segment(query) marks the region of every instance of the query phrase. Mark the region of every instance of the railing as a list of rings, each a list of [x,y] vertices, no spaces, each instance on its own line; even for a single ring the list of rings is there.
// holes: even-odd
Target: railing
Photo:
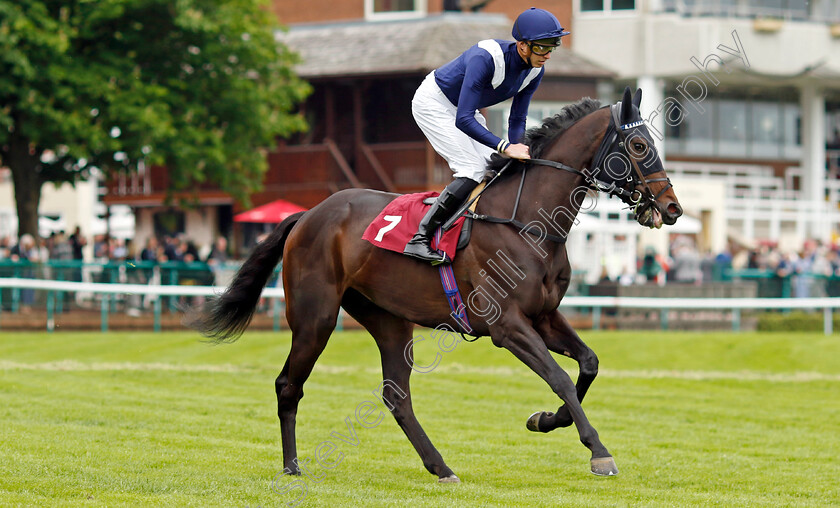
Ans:
[[[108,284],[113,283],[132,284],[150,286],[206,286],[214,284],[227,285],[241,264],[234,262],[221,263],[212,266],[202,262],[185,262],[119,261],[97,262],[92,263],[75,260],[53,260],[41,263],[35,263],[24,260],[14,261],[3,258],[0,262],[0,277],[30,279],[37,279],[60,282],[65,281]],[[5,307],[16,313],[25,297],[20,288],[9,288],[0,298],[6,300]],[[171,310],[177,309],[176,298],[169,297],[166,302]],[[57,311],[62,312],[66,304],[63,298],[57,302]],[[115,308],[117,300],[111,300],[111,307]],[[274,273],[280,274],[279,264]]]
[[[823,309],[823,329],[825,335],[831,335],[833,331],[832,315],[833,309],[840,308],[840,298],[798,298],[794,299],[744,298],[681,298],[611,297],[565,297],[561,303],[561,307],[576,307],[591,308],[593,312],[593,329],[600,329],[601,313],[602,308],[637,309],[657,310],[660,314],[660,323],[663,330],[668,330],[668,315],[671,310],[729,310],[733,311],[732,331],[741,331],[741,310],[756,310]]]
[[[840,298],[798,298],[794,299],[778,298],[667,298],[604,296],[600,297],[582,296],[570,296],[561,301],[561,308],[587,308],[592,310],[592,326],[596,329],[600,328],[602,309],[609,308],[654,310],[660,313],[661,328],[668,330],[668,315],[671,310],[729,310],[733,312],[732,331],[739,331],[741,327],[741,310],[823,309],[823,329],[826,336],[833,333],[832,315],[834,309],[840,308]],[[47,331],[55,330],[55,310],[57,300],[63,292],[88,292],[101,295],[101,331],[107,332],[110,311],[109,298],[114,295],[137,294],[151,297],[154,303],[154,331],[160,331],[161,301],[163,296],[194,296],[211,297],[220,294],[225,288],[209,286],[153,286],[133,284],[111,284],[66,282],[13,278],[0,278],[0,288],[25,289],[47,292]],[[285,295],[282,288],[265,288],[261,296],[272,300],[274,308],[274,328],[279,328],[279,318]],[[0,300],[0,327],[2,327],[2,300]]]
[[[773,2],[734,2],[730,0],[664,0],[661,9],[665,12],[676,12],[685,16],[708,16],[754,18],[770,18],[790,20],[808,20],[818,22],[835,22],[840,21],[840,4],[835,0],[826,0],[811,9],[805,0],[777,0]]]
[[[109,316],[111,312],[112,295],[140,295],[152,297],[154,312],[154,332],[161,331],[162,297],[193,296],[210,297],[219,295],[226,288],[210,286],[174,286],[69,282],[60,282],[34,279],[0,278],[0,288],[39,290],[46,292],[47,330],[51,332],[55,330],[55,315],[58,311],[57,307],[65,292],[86,292],[100,295],[101,323],[101,332],[108,331]],[[262,296],[273,300],[275,309],[275,329],[279,329],[279,317],[284,295],[283,288],[264,288]],[[2,325],[2,291],[0,291],[0,328]]]

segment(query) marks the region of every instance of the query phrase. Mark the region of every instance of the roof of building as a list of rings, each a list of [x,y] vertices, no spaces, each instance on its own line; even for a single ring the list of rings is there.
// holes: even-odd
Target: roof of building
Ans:
[[[401,73],[426,73],[443,65],[480,40],[493,38],[512,41],[510,32],[512,23],[505,15],[446,13],[410,20],[293,25],[288,32],[277,31],[277,38],[299,54],[303,61],[295,68],[300,76],[308,79],[345,76],[362,76]],[[580,56],[567,48],[558,48],[546,66],[546,76],[601,78],[611,78],[615,76],[613,72]]]

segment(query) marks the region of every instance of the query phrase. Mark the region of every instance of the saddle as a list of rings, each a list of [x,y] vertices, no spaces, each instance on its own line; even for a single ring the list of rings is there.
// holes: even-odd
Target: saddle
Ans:
[[[469,215],[466,215],[459,235],[456,250],[463,250],[469,243],[471,236],[471,231],[473,220]],[[471,193],[467,201],[468,202],[481,192],[485,186],[485,182],[481,182]],[[436,197],[428,197],[423,200],[423,204],[431,206],[435,201]],[[474,213],[478,202],[480,198],[474,201],[468,209]]]
[[[362,238],[375,246],[396,252],[402,253],[406,244],[412,237],[416,231],[420,221],[439,193],[431,192],[400,195],[386,206],[368,226],[363,234]],[[454,259],[456,252],[466,247],[471,237],[472,219],[462,215],[448,230],[442,232],[440,243],[434,246],[447,253],[450,258]],[[470,199],[480,192],[484,185],[482,182],[471,194]],[[469,209],[475,210],[476,200]]]

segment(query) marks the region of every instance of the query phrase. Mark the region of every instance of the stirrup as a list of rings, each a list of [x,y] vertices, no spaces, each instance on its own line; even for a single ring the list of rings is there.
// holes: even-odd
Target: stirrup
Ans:
[[[446,255],[446,253],[439,250],[432,249],[428,243],[415,242],[413,243],[409,242],[404,249],[403,254],[418,260],[428,262],[435,266],[451,263],[452,260]],[[412,250],[412,246],[417,246],[426,251],[426,253]]]

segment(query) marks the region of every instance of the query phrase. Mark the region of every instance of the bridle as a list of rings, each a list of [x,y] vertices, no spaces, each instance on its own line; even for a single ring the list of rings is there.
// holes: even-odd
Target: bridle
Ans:
[[[507,224],[536,236],[542,237],[558,243],[565,243],[565,236],[553,235],[515,219],[519,205],[527,171],[529,165],[545,166],[582,176],[588,187],[617,197],[634,209],[636,218],[650,208],[672,185],[668,177],[648,179],[650,172],[646,174],[639,166],[639,161],[627,152],[628,137],[631,140],[637,136],[649,139],[638,129],[644,125],[644,120],[639,120],[621,125],[622,102],[610,106],[610,120],[605,134],[592,160],[593,169],[577,169],[562,163],[550,160],[535,158],[518,160],[525,164],[512,213],[510,218],[501,218],[476,213],[468,209],[474,201],[507,170],[515,159],[511,159],[490,181],[480,193],[463,205],[461,209],[444,224],[444,230],[449,229],[459,217],[465,214],[469,218],[494,223]],[[631,167],[627,175],[623,175],[623,183],[618,184],[622,177],[608,182],[597,177],[603,172],[610,176],[605,167],[612,155],[620,157],[629,162]],[[658,193],[654,195],[649,184],[658,182],[668,182]]]
[[[586,183],[591,188],[619,198],[633,208],[638,216],[656,203],[659,198],[673,186],[668,177],[648,179],[650,172],[646,173],[640,168],[638,159],[629,154],[627,148],[628,140],[637,137],[648,139],[639,129],[645,122],[641,120],[622,125],[620,120],[622,107],[622,102],[610,106],[610,120],[605,134],[592,160],[593,169],[584,168],[580,170],[558,162],[544,159],[529,159],[521,161],[530,164],[547,166],[581,175]],[[621,178],[605,181],[597,177],[603,172],[609,174],[605,167],[612,155],[620,157],[629,163],[630,167],[622,185],[618,185]],[[657,182],[668,182],[655,196],[649,185]]]

